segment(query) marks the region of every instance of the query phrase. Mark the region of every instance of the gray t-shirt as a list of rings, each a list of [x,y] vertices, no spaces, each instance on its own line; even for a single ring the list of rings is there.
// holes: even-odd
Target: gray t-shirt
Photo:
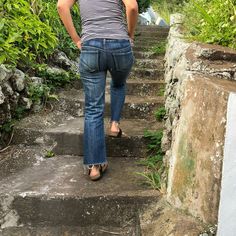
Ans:
[[[82,24],[82,31],[81,40],[82,42],[88,40],[97,38],[120,39],[129,39],[126,22],[124,16],[123,5],[122,0],[77,0],[80,8],[80,12]]]

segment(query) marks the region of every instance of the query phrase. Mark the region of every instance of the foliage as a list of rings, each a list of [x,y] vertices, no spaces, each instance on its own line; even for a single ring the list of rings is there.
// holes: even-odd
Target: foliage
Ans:
[[[150,6],[151,0],[137,0],[138,5],[139,9],[139,13],[145,12],[148,7]]]
[[[50,158],[55,156],[55,153],[51,150],[46,150],[45,156],[43,157],[48,158]]]
[[[151,47],[150,51],[151,49],[151,52],[155,53],[153,54],[161,55],[165,54],[166,48],[166,41],[161,41],[163,42],[159,42],[159,43],[152,47]]]
[[[165,92],[165,88],[161,87],[158,92],[157,95],[158,96],[164,96]]]
[[[164,118],[166,114],[166,112],[165,107],[160,107],[160,108],[156,110],[154,114],[157,120],[158,121],[162,121]]]
[[[58,14],[56,6],[57,2],[57,0],[52,0],[48,1],[44,0],[41,0],[42,4],[42,6],[41,11],[38,13],[40,20],[48,24],[53,30],[53,31],[57,36],[58,41],[57,48],[60,50],[65,52],[70,58],[74,59],[77,57],[78,53],[78,49],[75,45],[71,39],[64,26],[63,26]],[[72,18],[77,32],[80,33],[81,31],[81,22],[79,9],[77,5],[78,4],[75,4],[71,11]]]
[[[148,131],[146,130],[144,134],[144,138],[148,139],[148,144],[147,148],[149,153],[149,156],[144,160],[140,161],[141,164],[147,167],[147,171],[143,173],[139,172],[137,174],[145,178],[147,184],[151,186],[152,188],[157,189],[161,191],[163,186],[163,183],[162,176],[165,170],[165,168],[163,162],[163,158],[164,154],[161,148],[161,142],[163,134],[163,132],[161,131]]]
[[[236,49],[236,0],[214,0],[210,1],[206,0],[191,0],[184,6],[185,22],[185,27],[187,32],[187,36],[191,39],[208,43],[213,44],[217,44],[230,47]]]
[[[51,89],[45,84],[39,84],[29,83],[28,88],[29,97],[32,101],[33,102],[37,104],[41,102],[43,99],[43,104],[48,99],[50,92]]]
[[[78,51],[68,35],[59,18],[56,6],[57,0],[51,0],[48,1],[44,0],[21,0],[17,1],[9,0],[1,0],[0,5],[0,63],[7,63],[19,66],[31,67],[36,62],[43,62],[51,55],[56,47],[66,52],[67,55],[75,57]],[[72,16],[75,22],[76,29],[80,32],[80,21],[78,8],[74,7],[72,11]]]
[[[57,43],[57,39],[51,28],[48,24],[43,22],[39,19],[38,15],[34,14],[31,8],[29,1],[23,0],[16,1],[10,0],[1,2],[0,10],[0,52],[1,54],[0,59],[0,63],[6,62],[12,64],[22,63],[26,63],[33,61],[40,61],[41,58],[47,58],[48,55],[52,53]]]
[[[179,11],[185,2],[186,1],[180,0],[171,0],[173,1],[167,0],[151,0],[151,5],[155,11],[159,13],[162,18],[169,24],[170,22],[170,14],[174,12]]]

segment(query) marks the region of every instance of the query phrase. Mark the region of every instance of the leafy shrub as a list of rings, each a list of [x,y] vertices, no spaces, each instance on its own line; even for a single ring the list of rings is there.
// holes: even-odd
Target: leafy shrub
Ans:
[[[206,0],[191,0],[184,6],[185,22],[185,27],[188,35],[191,39],[208,43],[213,44],[217,44],[230,47],[236,49],[236,0],[214,0],[210,1]]]
[[[145,11],[146,11],[146,9],[150,6],[151,0],[137,0],[138,5],[139,9],[139,13],[141,13]]]
[[[34,61],[40,61],[41,58],[45,58],[52,53],[57,43],[57,39],[55,33],[53,33],[52,28],[46,23],[41,21],[38,16],[32,10],[29,1],[23,0],[16,1],[12,0],[2,1],[0,8],[0,55],[0,63],[5,62],[11,64],[24,63],[28,63]]]
[[[145,182],[153,188],[158,190],[163,191],[164,184],[163,179],[163,174],[165,171],[165,167],[163,163],[163,158],[164,154],[161,148],[161,141],[163,136],[163,132],[161,130],[157,131],[150,131],[146,130],[144,134],[144,137],[148,140],[148,144],[147,148],[150,155],[145,159],[138,162],[141,164],[147,167],[147,170],[144,172],[138,172],[137,174],[145,178]]]
[[[38,13],[40,19],[51,27],[53,31],[57,36],[58,40],[58,43],[57,48],[60,50],[65,52],[69,57],[74,59],[78,54],[78,49],[71,39],[61,21],[56,8],[57,0],[41,0],[42,4],[41,9]],[[80,33],[81,31],[81,22],[79,9],[77,5],[75,4],[71,11],[72,18],[77,32]]]
[[[64,51],[68,56],[73,57],[77,54],[78,50],[71,40],[60,20],[56,6],[57,0],[39,0],[35,1],[27,0],[21,0],[17,1],[9,0],[1,0],[0,7],[0,63],[6,63],[16,65],[20,67],[30,67],[36,63],[45,61],[49,55],[51,55],[56,47]],[[80,33],[80,20],[78,8],[74,7],[72,10],[72,16],[74,19],[76,28]]]
[[[158,121],[162,121],[164,118],[166,114],[166,111],[164,107],[160,107],[156,112],[155,110],[155,114],[154,114],[157,120]]]

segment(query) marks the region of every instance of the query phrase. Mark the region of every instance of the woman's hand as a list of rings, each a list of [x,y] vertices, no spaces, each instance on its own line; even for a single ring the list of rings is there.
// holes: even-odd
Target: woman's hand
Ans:
[[[81,40],[77,40],[79,41],[75,42],[75,45],[79,48],[77,49],[81,50]]]
[[[130,41],[131,47],[135,46],[134,45],[134,39],[130,37],[129,39]]]

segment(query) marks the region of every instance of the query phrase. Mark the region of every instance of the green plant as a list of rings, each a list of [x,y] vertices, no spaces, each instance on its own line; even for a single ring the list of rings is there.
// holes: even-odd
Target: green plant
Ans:
[[[184,25],[186,32],[186,36],[190,39],[208,43],[213,44],[217,44],[230,47],[236,49],[236,0],[214,0],[210,1],[206,0],[190,0],[183,9],[185,16],[185,20]]]
[[[57,48],[63,51],[69,56],[75,58],[78,54],[78,50],[70,38],[60,20],[56,6],[57,0],[51,0],[48,1],[44,0],[21,0],[17,1],[9,0],[1,0],[0,5],[0,64],[5,63],[12,64],[19,67],[30,68],[36,63],[34,62],[40,63],[44,62],[53,52],[55,48]],[[75,4],[71,12],[77,31],[80,32],[81,24],[79,11]]]
[[[164,96],[165,92],[165,88],[163,87],[161,87],[158,91],[157,96]]]
[[[46,150],[46,152],[44,156],[46,158],[50,158],[55,156],[55,153],[51,150]]]
[[[50,92],[51,89],[45,84],[39,84],[29,83],[28,88],[29,98],[35,103],[40,103],[42,100],[44,104],[47,100],[49,96]]]
[[[41,5],[41,9],[38,13],[38,15],[42,22],[49,24],[53,31],[57,36],[58,40],[57,48],[60,50],[65,52],[70,58],[74,59],[79,56],[78,55],[78,49],[73,42],[70,37],[62,23],[59,17],[56,6],[57,2],[57,0],[52,0],[48,1],[44,0],[41,0],[42,4]],[[76,4],[72,7],[71,12],[72,18],[76,29],[79,34],[81,31],[81,21],[79,9],[77,4]]]
[[[147,149],[148,149],[149,154],[162,154],[161,146],[161,142],[163,134],[163,132],[162,130],[154,131],[145,130],[144,135],[144,136],[148,141]]]
[[[137,0],[138,5],[139,9],[139,13],[141,13],[145,11],[146,11],[146,9],[150,6],[151,0]]]
[[[160,42],[156,45],[152,47],[151,47],[150,51],[154,53],[155,54],[160,55],[165,54],[166,48],[166,42],[164,41],[162,42]]]
[[[51,28],[48,24],[41,21],[38,16],[33,13],[31,7],[30,2],[25,0],[14,1],[12,0],[3,1],[1,5],[0,22],[0,63],[19,64],[27,64],[33,61],[39,61],[45,58],[52,53],[57,43],[57,39]]]
[[[165,107],[161,107],[157,109],[154,114],[156,119],[158,120],[156,121],[162,121],[164,118],[166,114],[166,112]]]
[[[165,0],[151,0],[151,5],[156,12],[169,24],[170,22],[170,14],[174,12],[181,11],[179,10],[183,7],[181,6],[187,1],[179,0],[171,0],[173,1]]]
[[[165,168],[163,162],[163,158],[164,154],[161,148],[161,142],[163,134],[163,132],[161,131],[150,131],[146,130],[144,134],[144,137],[149,140],[148,141],[147,150],[148,148],[148,157],[143,160],[139,161],[139,163],[147,167],[145,172],[137,172],[136,174],[140,175],[141,176],[145,179],[145,182],[153,188],[162,191],[163,185],[163,183],[162,176],[165,171]]]

